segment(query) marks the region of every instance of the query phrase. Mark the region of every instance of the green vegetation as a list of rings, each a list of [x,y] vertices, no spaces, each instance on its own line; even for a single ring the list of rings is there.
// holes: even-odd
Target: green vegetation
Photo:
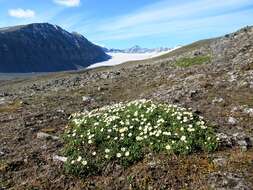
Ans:
[[[63,137],[65,144],[63,152],[68,159],[65,165],[66,171],[80,176],[87,175],[96,174],[101,171],[107,166],[109,162],[115,162],[126,167],[142,159],[145,154],[152,152],[169,154],[188,154],[197,151],[214,151],[217,146],[217,140],[212,128],[207,127],[202,117],[197,116],[187,109],[179,107],[175,105],[159,104],[146,100],[137,100],[132,102],[116,104],[112,106],[108,106],[85,113],[77,114],[72,115],[69,126],[67,127]]]
[[[182,58],[175,62],[174,65],[178,66],[179,67],[189,67],[195,65],[199,65],[210,62],[211,61],[211,57],[209,56],[197,56],[199,57],[187,58]]]
[[[14,112],[19,109],[22,105],[22,101],[16,100],[15,101],[7,105],[0,106],[0,113],[9,112]]]

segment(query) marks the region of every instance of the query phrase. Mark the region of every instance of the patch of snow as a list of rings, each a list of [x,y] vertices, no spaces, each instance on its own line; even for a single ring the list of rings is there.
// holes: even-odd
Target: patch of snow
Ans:
[[[117,65],[130,61],[134,61],[143,60],[159,56],[170,52],[175,50],[176,49],[180,48],[181,47],[178,47],[171,49],[167,51],[161,52],[143,53],[108,53],[111,57],[112,58],[107,61],[97,63],[90,66],[87,68],[94,68],[104,66],[112,66]]]

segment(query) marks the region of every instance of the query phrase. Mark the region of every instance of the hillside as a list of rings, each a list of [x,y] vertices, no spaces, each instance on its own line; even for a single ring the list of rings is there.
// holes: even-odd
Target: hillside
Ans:
[[[111,67],[104,67],[76,72],[65,72],[38,77],[34,77],[23,79],[0,81],[0,121],[1,125],[0,142],[0,188],[5,189],[247,189],[252,189],[253,173],[253,150],[252,146],[253,136],[253,27],[246,27],[238,31],[218,38],[200,41],[181,48],[162,56],[142,61],[129,62],[124,64]],[[61,159],[64,142],[58,138],[63,134],[71,114],[121,102],[145,98],[156,102],[173,104],[191,109],[193,113],[204,117],[206,122],[214,129],[219,141],[219,148],[213,153],[198,151],[188,155],[180,154],[168,156],[162,153],[149,153],[129,167],[124,167],[116,162],[111,162],[98,174],[85,177],[78,177],[66,173]]]
[[[4,28],[0,29],[0,73],[17,73],[40,72],[51,72],[69,70],[75,70],[81,67],[86,67],[94,63],[104,61],[109,58],[100,47],[93,44],[82,36],[76,33],[70,33],[57,26],[45,23],[36,23],[27,25]]]

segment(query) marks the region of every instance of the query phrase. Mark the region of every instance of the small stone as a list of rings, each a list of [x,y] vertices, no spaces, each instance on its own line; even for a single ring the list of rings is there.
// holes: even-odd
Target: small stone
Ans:
[[[222,146],[225,147],[232,147],[233,144],[232,141],[231,137],[230,137],[227,135],[223,133],[219,133],[216,135],[219,143],[222,148]]]
[[[37,134],[37,138],[42,139],[48,139],[59,140],[59,137],[55,136],[42,132],[38,132]]]
[[[0,157],[4,156],[5,155],[4,150],[3,152],[0,148]]]
[[[237,142],[240,147],[242,151],[247,151],[248,144],[245,140],[241,140]]]
[[[83,102],[86,103],[90,103],[93,99],[91,97],[87,96],[83,96],[82,99]]]
[[[56,155],[54,155],[53,158],[54,161],[66,162],[67,161],[67,157],[60,156]]]
[[[220,166],[221,167],[226,165],[227,163],[227,158],[222,157],[218,157],[214,159],[213,158],[213,162],[216,166]]]
[[[219,103],[221,103],[225,100],[223,98],[219,98],[215,97],[215,98],[212,102],[212,104]]]
[[[228,189],[241,190],[249,190],[251,189],[249,184],[246,182],[244,177],[233,173],[220,172],[217,172],[209,174],[208,179],[208,183],[211,189],[217,189],[224,190]]]
[[[242,151],[247,151],[248,147],[250,147],[252,142],[251,141],[250,137],[249,137],[244,133],[234,133],[232,138],[234,142],[234,144],[240,147]]]
[[[253,108],[246,108],[242,111],[247,114],[248,114],[253,117]]]
[[[238,122],[235,118],[231,117],[228,118],[228,123],[232,125],[236,125]]]
[[[0,105],[1,105],[5,104],[5,98],[0,98]]]

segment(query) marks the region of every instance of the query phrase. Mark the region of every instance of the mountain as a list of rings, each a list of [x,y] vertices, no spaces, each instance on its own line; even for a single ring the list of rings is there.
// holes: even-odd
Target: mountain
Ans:
[[[58,26],[45,23],[37,23],[33,24],[3,28],[0,29],[0,73],[16,73],[39,72],[51,72],[69,70],[75,70],[81,67],[86,67],[94,63],[107,60],[110,57],[105,53],[101,47],[93,44],[80,34],[76,33],[70,33]]]
[[[105,52],[110,53],[150,53],[157,52],[155,53],[163,52],[171,50],[171,48],[165,48],[163,47],[150,49],[148,48],[143,48],[137,45],[134,46],[130,48],[124,49],[117,49],[111,48],[113,49],[103,48]]]

